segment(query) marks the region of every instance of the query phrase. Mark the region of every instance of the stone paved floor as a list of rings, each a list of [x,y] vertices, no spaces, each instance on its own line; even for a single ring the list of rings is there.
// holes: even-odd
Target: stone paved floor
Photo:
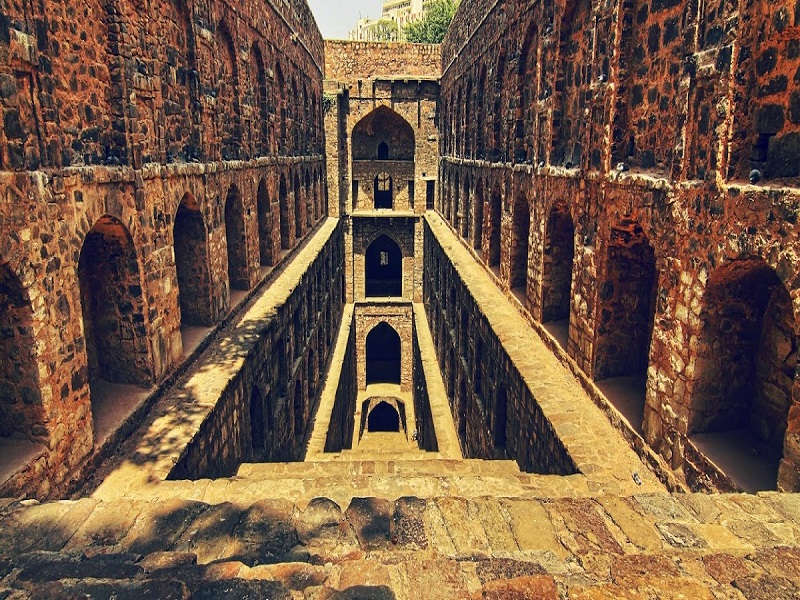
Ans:
[[[321,497],[300,506],[283,500],[211,504],[185,499],[156,502],[144,500],[102,502],[92,499],[45,504],[9,503],[0,511],[0,595],[5,598],[249,598],[452,599],[460,598],[689,599],[800,599],[800,498],[795,495],[730,496],[670,495],[663,493],[623,497],[602,496],[592,499],[404,498],[393,501],[377,498],[356,498],[345,506]]]

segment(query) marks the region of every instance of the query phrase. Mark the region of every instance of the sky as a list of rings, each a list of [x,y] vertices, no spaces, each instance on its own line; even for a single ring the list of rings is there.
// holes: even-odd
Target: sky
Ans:
[[[376,18],[380,16],[383,4],[382,0],[307,0],[324,38],[329,39],[346,39],[349,31],[355,27],[359,16],[364,17]]]

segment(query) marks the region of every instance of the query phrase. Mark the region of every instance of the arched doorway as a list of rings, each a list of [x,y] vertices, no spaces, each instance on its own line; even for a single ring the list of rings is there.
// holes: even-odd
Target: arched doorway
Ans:
[[[556,339],[563,349],[567,349],[569,337],[569,322],[572,293],[572,274],[574,258],[574,246],[575,228],[568,208],[565,202],[556,202],[550,212],[546,226],[542,268],[542,323],[546,324],[546,328]]]
[[[378,160],[389,160],[389,146],[385,141],[381,141],[378,145],[377,152],[377,156]]]
[[[280,178],[279,191],[279,224],[281,247],[282,250],[287,250],[291,248],[291,243],[290,234],[291,228],[289,208],[290,208],[289,201],[287,184],[285,176],[282,174]]]
[[[11,269],[0,263],[0,437],[16,437],[34,439],[46,437],[47,432],[44,426],[44,411],[41,401],[38,362],[33,351],[35,341],[33,333],[33,313],[27,292]]]
[[[90,382],[99,378],[111,383],[149,384],[153,376],[148,355],[147,331],[142,325],[147,322],[142,284],[138,261],[132,238],[126,227],[116,219],[107,215],[97,221],[84,240],[80,255],[78,269],[84,332]]]
[[[377,175],[374,180],[374,209],[393,209],[393,179],[388,173],[382,172]]]
[[[365,293],[367,297],[381,297],[402,296],[402,253],[397,243],[387,235],[381,235],[368,246],[365,256]]]
[[[226,238],[228,257],[228,274],[230,287],[234,289],[245,290],[249,289],[249,282],[247,264],[247,256],[245,238],[245,222],[244,207],[241,196],[237,187],[233,184],[228,191],[225,207]]]
[[[381,322],[370,331],[366,339],[366,384],[382,383],[401,384],[401,342],[399,334],[389,325],[385,322]]]
[[[783,455],[785,437],[797,366],[797,339],[795,333],[792,300],[785,286],[772,268],[759,259],[749,258],[734,261],[715,270],[709,278],[704,297],[694,379],[691,388],[689,432],[697,446],[746,491],[776,489],[779,463]]]
[[[400,432],[400,417],[398,412],[395,407],[385,401],[380,401],[371,411],[368,418],[367,428],[368,432]]]
[[[257,208],[259,231],[260,263],[265,266],[271,266],[275,263],[273,252],[273,240],[272,236],[273,224],[271,203],[267,186],[266,181],[263,177],[259,183],[257,194]]]
[[[603,278],[599,288],[597,313],[599,318],[596,334],[594,366],[594,378],[600,388],[615,407],[626,417],[633,428],[641,434],[644,415],[647,373],[656,304],[658,276],[654,251],[641,226],[636,221],[624,221],[611,228]]]
[[[511,289],[525,306],[526,301],[528,270],[528,254],[530,227],[530,210],[527,200],[523,197],[519,197],[514,205],[512,238],[511,259],[511,267],[509,285]]]
[[[499,186],[495,186],[491,196],[489,222],[489,249],[487,262],[490,267],[498,267],[500,263],[501,249],[501,229],[502,225],[501,221],[502,213],[502,199]]]
[[[197,201],[192,195],[187,193],[182,199],[174,219],[173,238],[181,317],[181,325],[209,325],[213,324],[211,300],[211,284],[208,266],[207,234],[203,217]]]

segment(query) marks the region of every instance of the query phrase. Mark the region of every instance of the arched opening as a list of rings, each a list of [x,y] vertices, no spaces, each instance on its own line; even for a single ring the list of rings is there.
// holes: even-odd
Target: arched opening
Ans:
[[[147,320],[138,261],[132,239],[124,225],[112,217],[104,215],[94,226],[84,240],[80,255],[78,270],[86,351],[90,385],[100,379],[110,383],[146,384],[152,381],[152,372],[149,364],[147,331],[144,325]]]
[[[228,258],[228,274],[231,289],[247,290],[249,286],[249,281],[247,269],[247,259],[245,239],[245,219],[243,202],[237,187],[233,184],[228,191],[225,207],[226,238]]]
[[[399,334],[389,325],[385,322],[381,322],[370,331],[366,339],[366,385],[377,383],[401,384],[401,342]]]
[[[641,432],[646,388],[646,376],[655,310],[658,279],[654,251],[640,225],[634,221],[620,223],[611,229],[606,262],[605,276],[599,291],[599,323],[597,329],[594,380],[603,382],[597,385],[637,431]]]
[[[749,492],[776,488],[779,463],[783,455],[788,413],[791,403],[797,363],[797,346],[791,297],[774,270],[759,259],[740,259],[717,269],[709,279],[704,297],[694,381],[691,388],[689,433],[694,443],[741,487]]]
[[[393,179],[388,173],[382,172],[377,175],[374,180],[374,209],[393,209]]]
[[[498,391],[495,403],[495,413],[493,433],[494,442],[494,446],[497,451],[505,452],[507,437],[507,392],[505,386],[501,386]]]
[[[33,351],[35,341],[34,337],[33,314],[27,291],[23,288],[20,281],[7,265],[0,264],[0,437],[10,437],[40,440],[48,436],[44,425],[45,417],[40,394],[38,362]],[[67,304],[62,310],[69,310]],[[3,464],[9,459],[3,458]]]
[[[307,171],[305,174],[305,185],[304,190],[306,215],[305,222],[305,226],[307,230],[311,228],[314,222],[314,204],[313,191],[311,185],[311,180],[310,175]]]
[[[266,447],[264,408],[263,398],[258,388],[255,385],[252,390],[250,402],[250,420],[252,448],[254,458],[260,458]]]
[[[402,251],[396,242],[387,235],[381,235],[373,241],[367,249],[365,256],[365,293],[367,297],[379,297],[402,296]]]
[[[217,87],[217,102],[219,106],[224,106],[225,110],[219,111],[221,141],[221,156],[223,160],[231,160],[239,158],[241,144],[240,117],[240,110],[238,92],[238,72],[235,47],[228,26],[224,21],[220,21],[217,26],[216,44],[218,49],[217,59],[214,63],[217,69],[215,83]]]
[[[462,448],[464,457],[469,457],[467,439],[468,403],[467,390],[465,382],[463,378],[460,377],[458,395],[458,412],[457,416],[458,428],[458,433]]]
[[[479,178],[476,183],[475,190],[473,197],[473,208],[472,212],[474,221],[473,226],[473,249],[480,251],[483,246],[483,225],[484,215],[483,182]]]
[[[461,228],[461,234],[465,241],[469,241],[470,228],[471,222],[474,217],[471,195],[470,194],[470,182],[468,177],[465,177],[463,185],[462,208],[463,206]]]
[[[257,43],[253,43],[251,55],[253,56],[252,66],[253,71],[251,75],[255,88],[255,100],[257,112],[259,119],[256,129],[259,135],[258,144],[259,155],[264,156],[269,153],[269,111],[267,91],[267,78],[263,58]]]
[[[287,121],[288,117],[285,97],[283,93],[286,88],[286,84],[281,65],[278,63],[276,66],[276,76],[277,84],[275,88],[277,92],[276,104],[279,115],[279,133],[278,148],[279,154],[284,156],[288,155],[288,130]]]
[[[400,417],[396,408],[387,402],[381,401],[369,413],[367,428],[368,432],[400,432]]]
[[[522,49],[518,63],[517,84],[518,88],[516,97],[521,100],[521,110],[517,111],[516,116],[514,136],[515,145],[514,150],[514,162],[521,163],[526,162],[530,163],[533,159],[533,132],[534,120],[533,108],[537,100],[538,66],[538,51],[539,45],[538,24],[534,22],[529,27]]]
[[[502,198],[500,192],[499,186],[495,186],[491,197],[489,225],[489,242],[488,265],[491,267],[498,267],[500,263],[501,248],[502,210]]]
[[[570,311],[575,228],[566,203],[557,202],[550,212],[546,227],[542,271],[542,322],[548,324],[547,328],[556,338],[563,348],[567,349]]]
[[[389,159],[389,152],[391,148],[391,159],[399,161],[414,161],[415,153],[415,137],[413,128],[404,118],[387,106],[379,106],[364,117],[355,125],[352,135],[352,152],[353,160],[375,160],[377,151],[377,159],[382,160]],[[382,143],[387,151],[385,159],[380,156]]]
[[[504,80],[505,74],[505,53],[501,51],[495,72],[494,89],[494,101],[492,119],[492,160],[496,162],[501,161],[503,158],[502,146],[504,141],[502,135],[504,129],[503,122],[503,92],[505,84]]]
[[[282,174],[280,178],[279,191],[279,208],[281,249],[286,250],[291,249],[290,224],[289,207],[290,209],[288,194],[287,184],[285,176]]]
[[[304,408],[304,403],[302,382],[298,379],[296,382],[294,391],[293,404],[294,433],[296,437],[303,435],[305,429]]]
[[[389,160],[389,146],[385,141],[381,141],[378,145],[377,152],[377,156],[378,160]]]
[[[294,179],[294,194],[295,226],[295,236],[298,241],[303,236],[304,226],[304,203],[299,175],[295,172]]]
[[[213,324],[211,300],[212,294],[208,263],[207,234],[203,217],[196,199],[187,192],[181,201],[174,220],[173,238],[181,317],[181,325],[209,325]]]
[[[530,211],[526,198],[521,197],[514,203],[511,256],[511,265],[509,285],[512,291],[525,306],[528,306],[526,301],[528,266],[528,243],[530,231]]]
[[[272,266],[275,262],[273,251],[273,241],[272,236],[273,224],[271,204],[265,179],[263,177],[259,183],[257,194],[257,208],[259,231],[260,261],[263,266]]]

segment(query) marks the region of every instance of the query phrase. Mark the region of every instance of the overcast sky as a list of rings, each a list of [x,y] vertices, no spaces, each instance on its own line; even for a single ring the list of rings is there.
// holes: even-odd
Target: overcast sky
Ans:
[[[359,16],[365,17],[376,18],[380,16],[383,4],[382,0],[308,0],[309,5],[313,12],[315,18],[324,38],[329,39],[346,39],[349,31],[354,28]]]

